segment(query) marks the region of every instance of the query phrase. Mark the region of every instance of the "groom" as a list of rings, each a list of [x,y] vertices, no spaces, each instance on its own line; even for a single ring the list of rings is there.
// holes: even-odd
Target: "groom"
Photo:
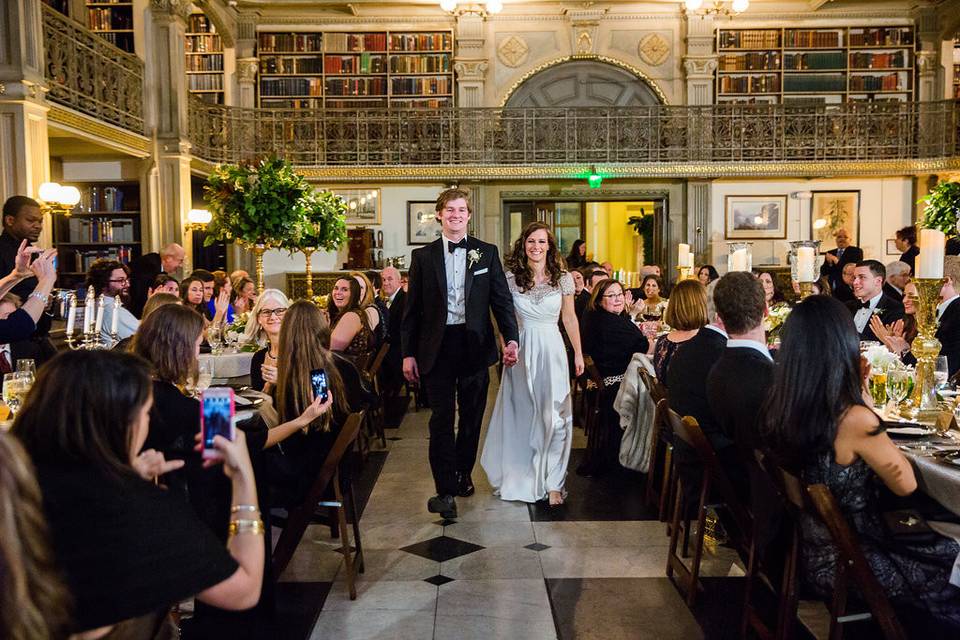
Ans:
[[[458,517],[455,495],[466,497],[475,493],[470,474],[475,463],[489,380],[488,368],[497,361],[497,346],[489,316],[492,310],[504,341],[503,364],[510,367],[517,361],[518,329],[513,304],[496,246],[466,236],[471,212],[468,192],[454,188],[441,192],[436,203],[437,220],[442,224],[442,238],[412,253],[408,290],[401,330],[404,377],[413,384],[422,380],[431,410],[429,459],[438,495],[428,501],[428,510],[447,519]],[[459,410],[459,429],[454,433],[455,399]]]

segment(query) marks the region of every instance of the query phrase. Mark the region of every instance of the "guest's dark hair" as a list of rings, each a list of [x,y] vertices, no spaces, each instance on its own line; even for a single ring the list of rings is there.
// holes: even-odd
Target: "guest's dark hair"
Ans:
[[[566,258],[566,264],[568,269],[572,269],[584,266],[586,263],[586,256],[580,254],[580,248],[587,243],[582,239],[576,239],[574,242]]]
[[[204,283],[211,282],[216,282],[216,279],[213,273],[207,270],[203,269],[194,269],[190,275],[191,278],[197,279]]]
[[[40,204],[35,200],[26,196],[19,195],[15,195],[8,198],[3,205],[3,224],[6,225],[6,218],[9,217],[17,218],[23,208],[28,207],[40,208]]]
[[[814,284],[819,287],[819,295],[832,295],[832,288],[830,284],[827,276],[821,276]]]
[[[339,281],[349,282],[350,296],[346,304],[343,309],[338,308],[334,301],[332,293],[328,295],[327,309],[330,320],[330,325],[335,326],[340,317],[344,314],[350,311],[356,312],[360,317],[362,323],[366,318],[366,313],[362,311],[361,302],[361,292],[360,285],[356,278],[349,276],[341,276],[334,282],[334,288]]]
[[[917,228],[913,224],[900,229],[895,232],[896,237],[903,241],[907,242],[912,246],[917,245]]]
[[[601,276],[606,279],[610,278],[610,274],[600,269],[593,269],[589,271],[589,275],[585,275],[585,282],[589,283],[594,277]]]
[[[555,238],[549,226],[541,222],[531,222],[523,230],[514,243],[512,250],[506,261],[506,267],[513,274],[517,288],[522,292],[529,291],[535,285],[532,271],[528,264],[525,249],[526,240],[535,232],[541,230],[546,231],[548,248],[545,260],[545,268],[551,286],[557,287],[561,276],[565,271],[564,265],[559,253]]]
[[[661,298],[665,297],[666,290],[665,292],[664,284],[660,276],[651,273],[644,276],[641,282],[640,289],[644,296],[646,295],[645,288],[646,283],[650,280],[652,280],[657,284],[658,288],[657,296]]]
[[[620,286],[622,291],[624,290],[623,286],[619,281],[612,278],[608,278],[601,281],[594,287],[589,300],[588,305],[588,310],[603,310],[601,304],[602,298],[610,287],[614,285]]]
[[[203,331],[205,322],[201,316],[187,307],[177,304],[166,304],[154,310],[143,319],[134,336],[130,351],[152,363],[155,377],[159,379],[181,387],[196,379],[198,365],[195,350],[196,341]]]
[[[697,277],[705,268],[708,273],[708,284],[713,281],[718,279],[720,276],[717,270],[713,265],[709,264],[705,264],[700,267],[697,271]]]
[[[136,475],[130,464],[130,450],[133,434],[131,428],[138,412],[151,397],[150,365],[140,357],[114,350],[62,351],[38,370],[37,378],[13,424],[12,433],[18,437],[36,464],[76,464],[93,467],[106,476],[118,479]]]
[[[771,301],[772,304],[784,302],[785,298],[778,284],[776,276],[774,273],[767,271],[761,271],[756,275],[756,279],[759,281],[761,276],[765,274],[770,278],[773,288],[773,293]],[[762,288],[762,281],[761,283],[761,290]]]
[[[173,277],[168,274],[163,273],[158,275],[154,280],[150,288],[150,289],[155,290],[163,286],[169,282],[173,282],[177,284],[179,290],[179,282]]]
[[[781,333],[781,343],[771,391],[762,410],[761,428],[768,446],[783,463],[798,470],[826,452],[832,450],[840,421],[847,410],[856,405],[863,406],[859,338],[851,314],[841,302],[829,296],[817,295],[809,297],[795,307],[786,320]]]
[[[127,267],[119,261],[107,259],[97,259],[89,267],[86,276],[84,287],[94,286],[95,295],[100,295],[108,288],[110,278],[114,270],[121,269],[125,274],[129,275],[129,271]]]
[[[886,280],[886,268],[882,263],[876,260],[869,259],[861,261],[856,264],[856,268],[868,268],[874,277],[880,277]]]
[[[764,288],[758,278],[747,272],[730,272],[719,279],[714,287],[713,298],[715,309],[728,334],[742,335],[762,324],[766,307]]]
[[[180,297],[183,303],[184,307],[190,309],[203,316],[206,309],[201,298],[201,302],[196,304],[190,302],[188,297],[190,285],[194,282],[198,282],[203,284],[203,280],[195,276],[191,275],[180,282]]]

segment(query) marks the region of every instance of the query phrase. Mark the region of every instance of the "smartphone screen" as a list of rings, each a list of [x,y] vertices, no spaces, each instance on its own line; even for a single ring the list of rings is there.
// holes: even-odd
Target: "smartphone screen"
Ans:
[[[234,439],[233,422],[234,412],[234,403],[233,390],[229,388],[209,389],[202,394],[201,417],[201,425],[203,444],[203,458],[217,457],[219,455],[214,448],[214,436],[219,435],[230,440]]]
[[[320,397],[322,402],[327,402],[328,386],[325,370],[321,369],[317,369],[312,371],[311,372],[311,382],[313,390],[314,398]]]

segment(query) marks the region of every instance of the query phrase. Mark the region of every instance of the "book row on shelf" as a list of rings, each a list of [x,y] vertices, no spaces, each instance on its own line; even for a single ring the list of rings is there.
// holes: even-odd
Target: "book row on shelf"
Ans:
[[[719,93],[778,93],[780,90],[780,76],[775,74],[763,75],[741,76],[734,77],[730,76],[722,76],[719,80]]]
[[[114,30],[128,30],[133,28],[133,16],[131,11],[115,11],[114,8],[88,8],[88,25],[91,30],[99,31]],[[130,5],[123,5],[117,8],[127,9]]]
[[[196,74],[188,76],[188,89],[191,91],[223,91],[223,75],[220,73],[214,73],[212,74]]]
[[[777,70],[780,66],[780,56],[779,52],[754,52],[743,54],[726,54],[718,56],[718,69],[721,71],[742,71],[765,70]]]
[[[914,33],[912,27],[893,27],[891,28],[851,28],[849,32],[849,46],[889,46],[914,45]]]
[[[453,43],[451,34],[447,33],[433,33],[431,34],[391,34],[390,47],[391,51],[436,51],[440,50],[449,51],[453,49]]]
[[[261,56],[259,65],[261,73],[270,74],[321,74],[323,70],[323,65],[322,60],[319,56],[313,57],[297,57],[297,58],[273,56]]]
[[[842,30],[797,30],[787,29],[784,35],[784,47],[813,48],[843,47],[843,35]]]
[[[265,96],[321,96],[323,93],[323,80],[320,78],[263,78],[260,82],[260,95]]]
[[[68,231],[69,243],[104,242],[136,242],[134,219],[116,218],[90,218],[86,219],[72,218],[69,220]]]
[[[808,75],[785,75],[783,82],[783,92],[842,92],[847,89],[845,74],[810,74]]]
[[[826,52],[816,52],[793,54],[785,54],[784,59],[784,69],[789,70],[828,70],[843,69],[846,63],[844,51],[828,51]]]
[[[404,78],[391,78],[391,91],[393,95],[426,95],[449,94],[452,90],[452,84],[449,76],[440,76],[436,77]]]
[[[426,54],[422,55],[395,55],[390,57],[390,72],[397,74],[438,73],[448,73],[452,70],[451,59],[448,54],[443,54],[433,55]]]
[[[73,254],[74,258],[73,263],[74,271],[78,273],[84,273],[88,271],[92,263],[99,259],[107,259],[116,260],[124,264],[129,264],[134,256],[132,247],[121,246],[119,247],[97,250],[93,250],[77,251]],[[62,268],[67,266],[67,260],[65,259],[60,263]]]
[[[386,94],[387,85],[385,78],[354,78],[350,79],[340,78],[328,78],[326,82],[326,94],[332,96],[356,96],[379,95]]]
[[[96,34],[111,44],[125,51],[130,52],[134,52],[134,41],[132,32],[119,32],[101,31]]]
[[[185,51],[188,53],[222,53],[222,43],[219,35],[211,34],[197,34],[185,36]]]
[[[718,47],[722,49],[776,49],[780,48],[780,30],[738,30],[736,31],[720,31]]]
[[[846,34],[846,46],[855,47],[867,47],[912,46],[914,42],[913,26],[902,27],[846,27],[831,29],[784,29],[781,36],[781,29],[771,29],[719,30],[718,49],[780,49],[782,41],[784,48],[843,48]]]
[[[364,52],[359,55],[325,55],[323,64],[325,74],[386,74],[386,59],[384,55],[376,55]]]
[[[217,72],[223,72],[223,55],[211,55],[209,56],[188,56],[186,60],[186,71],[202,72],[204,71]]]
[[[136,213],[135,209],[140,205],[136,196],[129,200],[123,187],[93,185],[81,189],[81,200],[79,206],[79,213],[92,212],[98,212],[103,213],[107,212],[116,213],[127,212]],[[124,204],[128,204],[128,209],[124,210]]]
[[[900,68],[909,67],[909,62],[908,53],[902,50],[901,51],[885,53],[855,52],[850,52],[850,64],[851,68],[860,69],[879,69]]]
[[[382,52],[387,50],[387,33],[348,34],[350,33],[325,33],[324,47],[326,51],[343,52],[360,52],[367,51]]]
[[[321,34],[317,33],[302,34],[282,33],[258,33],[258,50],[262,52],[321,52]]]
[[[200,33],[214,32],[215,29],[207,17],[203,14],[193,14],[189,16],[188,21],[187,32]]]
[[[897,73],[877,75],[850,76],[850,91],[902,91],[906,90],[906,81],[905,74]]]

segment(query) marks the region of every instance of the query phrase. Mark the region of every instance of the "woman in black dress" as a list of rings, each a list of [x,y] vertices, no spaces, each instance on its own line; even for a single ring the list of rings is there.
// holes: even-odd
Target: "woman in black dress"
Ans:
[[[656,339],[653,354],[653,365],[658,381],[665,382],[669,365],[672,357],[680,345],[694,337],[700,329],[707,324],[707,300],[705,287],[696,280],[685,280],[678,283],[673,289],[663,320],[672,331]]]
[[[916,610],[924,611],[957,638],[960,631],[960,590],[948,581],[960,548],[956,541],[937,535],[926,541],[908,542],[893,538],[883,524],[879,502],[881,484],[898,496],[910,495],[918,487],[913,468],[884,430],[883,425],[864,400],[859,339],[850,313],[842,303],[826,296],[811,296],[792,310],[781,333],[782,342],[774,381],[763,420],[767,441],[775,459],[785,467],[800,473],[806,484],[824,483],[831,491],[852,528],[873,571],[895,607],[914,611],[899,617],[905,625],[917,619]],[[813,518],[803,520],[803,578],[824,599],[832,596],[839,555],[827,529]]]
[[[566,257],[566,262],[567,270],[570,271],[581,268],[586,265],[586,245],[585,241],[581,239],[574,240],[574,242],[569,253]]]

